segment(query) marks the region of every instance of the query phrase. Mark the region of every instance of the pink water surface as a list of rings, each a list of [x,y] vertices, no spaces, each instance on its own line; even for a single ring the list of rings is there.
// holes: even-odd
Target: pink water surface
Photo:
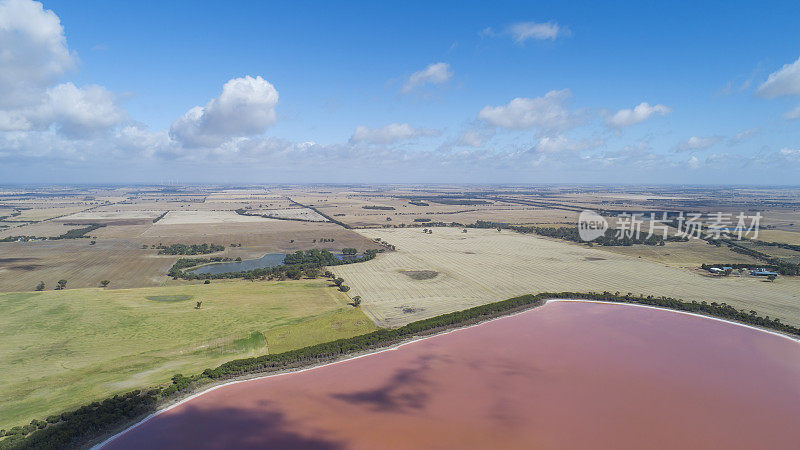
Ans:
[[[269,377],[221,387],[164,412],[108,443],[108,449],[171,448],[330,448],[578,448],[582,449],[725,448],[798,448],[800,444],[800,342],[736,325],[668,311],[631,306],[583,302],[551,302],[541,308],[408,344],[395,349],[298,373]]]

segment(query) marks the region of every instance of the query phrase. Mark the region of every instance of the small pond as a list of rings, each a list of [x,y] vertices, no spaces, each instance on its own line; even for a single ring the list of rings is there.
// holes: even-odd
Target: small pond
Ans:
[[[214,263],[202,266],[195,269],[189,269],[190,272],[196,274],[218,274],[232,272],[240,272],[277,266],[282,264],[286,254],[278,253],[271,253],[263,255],[261,258],[249,260],[243,260],[239,262],[226,262]]]

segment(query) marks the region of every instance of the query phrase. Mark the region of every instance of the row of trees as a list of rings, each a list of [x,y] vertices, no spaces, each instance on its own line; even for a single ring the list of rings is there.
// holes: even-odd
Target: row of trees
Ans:
[[[206,254],[218,252],[225,250],[225,246],[211,243],[211,244],[204,243],[202,244],[172,244],[168,246],[160,244],[157,247],[159,250],[158,254],[162,255],[191,255]]]
[[[488,228],[507,229],[526,234],[534,233],[542,236],[551,237],[576,242],[584,242],[581,238],[577,227],[543,227],[516,225],[495,222],[479,221],[474,224],[466,226],[472,228]],[[689,237],[670,236],[664,237],[657,234],[639,233],[632,236],[618,236],[617,230],[611,229],[607,229],[603,235],[592,241],[593,244],[608,246],[628,246],[636,244],[653,245],[664,245],[665,242],[678,241],[688,241]]]
[[[95,230],[107,226],[104,224],[90,224],[87,226],[82,228],[72,229],[58,236],[54,237],[50,237],[49,239],[54,240],[66,239],[85,238],[87,234]],[[74,224],[64,224],[67,225],[76,225]]]
[[[31,236],[24,235],[10,236],[0,239],[0,242],[11,242],[22,241],[24,242],[36,240],[55,240],[68,239],[85,238],[88,233],[102,227],[107,226],[103,224],[90,224],[90,225],[82,228],[72,229],[60,235],[52,237],[40,237],[31,235]],[[67,225],[76,225],[74,224],[64,224]]]
[[[800,264],[793,263],[783,260],[753,249],[745,247],[732,240],[721,240],[726,244],[730,250],[753,257],[759,260],[766,262],[768,264],[762,266],[783,275],[797,276],[800,275]],[[735,266],[730,264],[725,264],[729,266]]]

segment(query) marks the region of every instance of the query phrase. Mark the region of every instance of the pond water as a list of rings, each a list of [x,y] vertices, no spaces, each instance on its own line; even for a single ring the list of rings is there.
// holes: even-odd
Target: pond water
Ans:
[[[585,302],[550,302],[543,307],[403,345],[398,348],[308,370],[231,384],[205,393],[164,412],[108,443],[108,448],[413,448],[611,448],[619,449],[664,448],[795,448],[800,440],[800,342],[735,324],[668,311],[626,305]]]
[[[243,260],[240,262],[222,262],[205,265],[189,271],[195,274],[216,274],[232,272],[239,272],[278,266],[282,264],[286,254],[278,253],[271,254],[266,254],[260,258],[249,260]]]

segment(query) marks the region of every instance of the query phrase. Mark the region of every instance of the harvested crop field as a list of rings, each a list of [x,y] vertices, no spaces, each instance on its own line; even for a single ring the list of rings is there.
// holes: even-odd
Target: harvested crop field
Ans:
[[[154,219],[166,211],[160,210],[125,210],[103,211],[94,210],[70,215],[62,218],[62,222],[79,221],[98,221],[102,222],[107,221],[117,221],[133,219]]]
[[[675,297],[687,300],[726,302],[740,309],[754,309],[761,314],[779,318],[788,323],[800,325],[800,280],[796,277],[781,277],[773,283],[747,277],[710,277],[694,271],[586,246],[505,231],[470,229],[466,234],[457,228],[433,228],[433,234],[425,234],[419,229],[392,229],[358,230],[369,239],[380,238],[397,247],[397,251],[381,254],[373,261],[336,267],[332,269],[352,289],[347,294],[362,296],[362,308],[379,326],[396,326],[417,320],[527,293],[573,291],[603,291]],[[435,271],[439,273],[434,279],[416,280],[406,275],[402,271]]]
[[[328,220],[323,216],[308,208],[284,208],[282,209],[255,209],[247,212],[250,214],[255,214],[267,216],[280,219],[301,220],[317,222],[327,222]]]
[[[90,239],[67,239],[54,241],[0,243],[0,292],[33,291],[38,283],[44,281],[46,290],[54,290],[58,281],[64,279],[68,281],[67,288],[96,287],[103,280],[111,281],[110,287],[115,288],[154,286],[163,283],[167,278],[166,273],[178,257],[174,256],[157,256],[155,250],[143,250],[138,244],[121,240],[102,240],[91,246]]]
[[[240,215],[232,211],[169,211],[167,215],[157,222],[155,226],[179,225],[192,224],[207,224],[230,223],[244,223],[255,222],[264,223],[272,221],[273,219],[251,216]]]
[[[217,282],[213,284],[114,290],[90,289],[0,294],[0,359],[4,363],[0,375],[0,428],[6,429],[111,395],[168,381],[174,373],[193,374],[235,358],[287,350],[370,332],[376,328],[359,309],[347,305],[348,298],[322,279],[278,282]],[[203,302],[200,309],[195,308],[197,301]]]

